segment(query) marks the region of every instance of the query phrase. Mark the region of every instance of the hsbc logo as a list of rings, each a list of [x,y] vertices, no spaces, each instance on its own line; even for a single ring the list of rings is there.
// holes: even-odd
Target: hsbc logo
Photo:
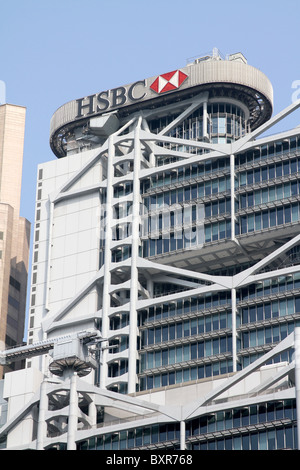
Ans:
[[[110,110],[138,102],[144,100],[147,95],[147,80],[141,80],[125,87],[120,87],[110,90],[105,91],[76,100],[77,112],[76,119],[96,114],[101,114]],[[149,87],[153,91],[158,94],[162,94],[166,92],[178,89],[188,77],[188,76],[180,70],[176,70],[171,72],[159,75]]]
[[[154,82],[150,85],[150,89],[151,89],[157,93],[160,94],[177,89],[179,88],[188,77],[186,74],[179,70],[176,70],[171,72],[163,74],[157,77]]]

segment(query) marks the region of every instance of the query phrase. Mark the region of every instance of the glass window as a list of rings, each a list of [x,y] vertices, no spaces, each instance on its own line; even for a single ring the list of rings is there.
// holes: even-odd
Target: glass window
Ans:
[[[175,348],[170,348],[169,351],[169,364],[175,364]]]
[[[238,437],[233,437],[233,450],[242,450],[242,440],[240,436],[236,436]]]
[[[245,426],[249,424],[249,408],[245,408],[241,410],[242,424],[242,426]]]
[[[155,425],[151,427],[151,441],[152,445],[153,443],[157,443],[158,441],[159,430],[159,426],[157,425]]]
[[[265,342],[268,343],[272,343],[272,332],[271,327],[267,327],[265,330]]]
[[[225,116],[223,117],[219,117],[219,133],[224,133],[226,132],[225,127]]]
[[[134,447],[134,431],[128,431],[128,448]]]
[[[223,415],[223,411],[222,414],[224,420],[223,424],[223,428],[221,429],[231,429],[232,425],[232,412],[230,411],[225,411],[224,417]]]
[[[182,362],[182,346],[178,346],[177,348],[176,346],[176,362],[179,363],[177,362]]]
[[[250,407],[250,424],[257,424],[258,421],[257,406],[255,405],[251,406]]]
[[[155,367],[160,367],[162,365],[161,352],[162,351],[155,351],[154,355]]]
[[[276,429],[276,435],[277,445],[277,449],[283,449],[284,447],[284,429],[282,428],[278,428],[280,429]]]
[[[259,422],[261,423],[266,422],[266,406],[264,405],[259,405],[258,412]]]
[[[248,348],[249,346],[249,332],[245,332],[243,333],[242,334],[242,340],[243,348]]]
[[[292,222],[294,222],[298,221],[298,204],[293,204],[292,207]]]
[[[225,440],[225,450],[232,450],[233,441],[232,437],[226,437]]]
[[[162,350],[162,365],[168,365],[168,350],[166,349],[164,350]]]
[[[256,330],[252,331],[250,331],[250,347],[255,347],[256,345]]]
[[[208,341],[205,341],[205,357],[207,357],[211,355],[212,355],[212,344],[210,340],[206,340]]]
[[[291,221],[291,207],[289,206],[285,207],[284,208],[284,215],[285,223],[290,223]]]
[[[267,404],[267,420],[270,421],[274,420],[275,418],[275,404],[271,402]]]
[[[197,343],[192,343],[191,346],[191,359],[196,359],[197,357]]]
[[[217,450],[224,450],[224,439],[217,439],[216,444],[217,442]]]
[[[249,215],[248,216],[248,232],[250,232],[254,231],[254,216],[255,215],[251,214]]]
[[[191,322],[191,335],[193,335],[197,334],[197,319],[192,319]]]
[[[215,431],[216,419],[215,421],[215,416],[214,414],[207,417],[207,431],[209,432],[213,432]]]
[[[158,327],[156,328],[155,329],[155,342],[156,344],[161,342],[161,329],[162,328]]]
[[[250,435],[250,440],[251,450],[258,450],[258,433],[254,433]]]
[[[265,432],[260,432],[259,435],[259,450],[267,450],[267,433]]]
[[[233,427],[235,427],[235,428],[240,426],[240,410],[234,410],[233,413]]]
[[[284,175],[288,175],[290,171],[290,164],[289,160],[285,161],[283,163],[283,173]]]
[[[259,321],[263,320],[263,305],[258,305],[257,308],[257,320]]]
[[[183,357],[184,361],[186,361],[190,360],[190,345],[188,344],[183,346]]]
[[[263,345],[264,345],[264,330],[262,329],[257,331],[257,344],[258,346]]]
[[[215,355],[219,353],[219,339],[217,338],[212,340],[213,342],[213,354]]]
[[[184,322],[184,335],[185,337],[190,335],[190,325],[189,320],[185,321]]]
[[[261,182],[260,181],[260,168],[258,168],[254,170],[254,179],[255,183]]]
[[[262,222],[263,228],[268,228],[269,226],[269,215],[267,211],[263,211],[262,214]]]
[[[260,214],[255,214],[255,230],[261,230],[261,214],[259,213]]]
[[[266,181],[268,178],[268,174],[267,167],[263,167],[261,170],[261,175],[262,181]]]
[[[211,182],[209,181],[207,182],[205,182],[205,195],[210,195],[211,193]]]
[[[247,434],[242,436],[242,449],[244,450],[248,450],[250,449],[249,444],[250,444],[249,439],[249,435]]]
[[[247,233],[247,216],[243,216],[240,219],[240,223],[241,231],[242,235],[244,233]]]
[[[274,165],[270,165],[269,168],[269,179],[271,179],[275,178],[275,167]]]
[[[292,400],[286,400],[284,403],[284,417],[289,419],[293,419],[293,405]]]
[[[142,438],[143,432],[142,428],[137,428],[136,431],[135,442],[136,440],[135,445],[137,446],[141,446],[142,444]]]
[[[246,172],[242,172],[241,174],[240,172],[240,186],[242,186],[246,185],[247,181],[246,179],[247,175],[247,173]]]
[[[255,205],[259,205],[261,202],[261,191],[259,190],[260,191],[255,191],[254,194],[254,203]]]
[[[176,371],[176,383],[182,383],[183,379],[182,381],[182,370],[178,370],[180,371]]]
[[[277,221],[278,225],[280,225],[284,223],[283,218],[283,208],[277,208]]]
[[[185,369],[184,371],[183,369],[183,381],[186,382],[190,380],[190,371],[189,369]]]
[[[212,133],[217,134],[218,132],[218,118],[216,117],[212,117]]]
[[[167,341],[168,339],[168,326],[163,326],[162,329],[162,341]]]
[[[276,226],[276,209],[271,209],[270,212],[270,227]]]
[[[173,324],[169,326],[169,338],[170,340],[175,339],[175,324]]]
[[[280,163],[276,163],[275,167],[276,177],[282,176],[282,162],[278,162]]]
[[[285,435],[286,443],[285,448],[289,449],[293,449],[293,436],[292,427],[286,427],[285,430]]]

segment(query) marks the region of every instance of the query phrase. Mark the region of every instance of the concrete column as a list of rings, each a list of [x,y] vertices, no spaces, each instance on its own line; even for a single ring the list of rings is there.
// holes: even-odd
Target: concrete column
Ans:
[[[155,167],[155,155],[152,149],[153,149],[153,144],[149,142],[148,143],[149,149],[151,149],[151,151],[149,153],[149,161],[150,167]],[[150,132],[150,130],[146,119],[142,119],[142,127],[146,132]]]
[[[92,428],[96,428],[97,422],[97,410],[94,399],[94,396],[91,396],[92,401],[89,403],[88,414],[88,415],[90,419]]]
[[[70,384],[70,397],[69,408],[68,425],[67,446],[67,450],[76,450],[76,434],[78,422],[78,405],[77,382],[77,374],[75,371],[71,377]]]
[[[45,307],[48,312],[49,310],[49,296],[51,287],[50,284],[51,261],[52,243],[53,225],[54,203],[50,200],[49,207],[49,219],[48,234],[49,238],[48,247],[48,263],[47,267],[46,288],[46,294]]]
[[[203,102],[203,124],[202,122],[203,130],[203,137],[204,139],[208,137],[207,128],[207,120],[208,116],[207,111],[207,100]]]
[[[232,287],[231,292],[231,302],[232,308],[231,306],[232,312],[232,352],[233,368],[233,372],[237,372],[237,341],[236,320],[236,289]]]
[[[153,299],[154,291],[154,284],[152,279],[147,279],[147,289],[149,293],[151,299],[152,297]]]
[[[230,156],[230,171],[231,191],[231,240],[235,240],[235,157],[232,153]]]
[[[44,380],[41,385],[40,390],[40,397],[39,410],[38,423],[37,436],[36,449],[39,450],[43,450],[44,448],[44,440],[47,436],[47,430],[46,413],[48,409],[47,383],[47,382],[48,381]]]
[[[110,298],[109,289],[111,282],[111,249],[112,231],[113,209],[112,203],[113,197],[113,183],[114,169],[113,165],[115,150],[113,136],[109,136],[107,167],[107,183],[106,206],[106,216],[105,247],[104,270],[103,295],[102,308],[102,337],[107,339],[109,331],[109,324]],[[100,388],[105,390],[106,386],[108,373],[107,358],[108,350],[103,342],[102,347],[100,370]]]
[[[128,393],[135,393],[136,389],[136,368],[137,346],[137,315],[136,306],[138,298],[138,272],[137,261],[139,254],[139,235],[140,213],[140,184],[139,180],[140,160],[140,137],[141,117],[139,117],[135,130],[134,141],[134,159],[133,182],[133,200],[132,223],[132,241],[131,264],[130,304],[129,342],[128,378]]]
[[[295,361],[295,378],[296,398],[297,420],[297,430],[298,428],[297,437],[297,448],[299,451],[300,447],[300,327],[296,327],[294,331],[294,335]]]
[[[186,428],[185,421],[181,420],[183,421],[180,421],[180,450],[185,450],[186,448],[185,436],[186,432]]]

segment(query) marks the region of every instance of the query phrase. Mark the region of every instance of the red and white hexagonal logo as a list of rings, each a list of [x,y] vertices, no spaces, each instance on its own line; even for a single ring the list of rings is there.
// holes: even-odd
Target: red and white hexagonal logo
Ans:
[[[182,84],[188,77],[189,76],[179,70],[176,70],[171,72],[163,74],[157,77],[154,82],[150,85],[150,88],[154,91],[159,94],[174,90],[179,88]]]

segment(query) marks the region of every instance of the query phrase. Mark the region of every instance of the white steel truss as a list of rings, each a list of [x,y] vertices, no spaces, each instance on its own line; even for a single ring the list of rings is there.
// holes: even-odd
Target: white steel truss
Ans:
[[[58,311],[51,312],[47,295],[45,308],[49,310],[42,324],[44,337],[58,333],[61,328],[72,328],[84,323],[89,319],[101,320],[101,335],[108,340],[103,345],[100,373],[100,387],[92,386],[73,376],[62,381],[46,379],[40,390],[23,409],[1,429],[0,435],[7,433],[32,411],[38,402],[40,411],[37,440],[29,445],[33,448],[45,448],[56,443],[66,442],[71,450],[79,440],[102,433],[128,428],[130,419],[135,417],[135,426],[152,423],[174,421],[181,423],[181,449],[185,449],[184,427],[187,420],[218,408],[216,399],[279,353],[294,347],[299,341],[298,330],[262,357],[237,373],[238,357],[237,351],[236,298],[237,289],[255,282],[300,271],[300,265],[273,269],[266,272],[260,271],[300,242],[299,226],[281,242],[278,248],[268,247],[260,253],[258,258],[251,258],[244,245],[237,238],[233,227],[235,218],[235,167],[234,160],[237,153],[268,141],[270,137],[255,139],[300,106],[300,100],[290,106],[259,128],[231,144],[215,144],[172,137],[165,135],[207,100],[207,95],[201,94],[194,102],[188,101],[177,117],[162,131],[157,134],[149,132],[148,122],[154,111],[149,110],[137,114],[122,124],[119,130],[110,136],[102,146],[91,151],[89,161],[78,171],[57,191],[50,195],[49,202],[50,212],[49,221],[47,294],[52,287],[49,274],[51,255],[53,215],[57,204],[61,201],[102,190],[106,191],[105,259],[103,264],[86,285]],[[201,400],[183,407],[156,406],[133,397],[121,395],[105,389],[117,383],[128,383],[128,394],[135,394],[137,381],[136,365],[138,360],[137,338],[138,334],[138,312],[146,307],[187,298],[193,295],[221,291],[231,291],[233,376]],[[225,157],[230,157],[231,235],[228,245],[229,257],[244,253],[253,261],[252,266],[232,276],[211,275],[194,269],[192,264],[183,268],[172,262],[168,264],[161,259],[149,260],[140,255],[141,198],[140,189],[141,180],[166,170],[175,170],[184,165]],[[295,361],[279,371],[278,375],[249,392],[258,403],[264,392],[269,400],[268,389],[273,399],[272,386],[296,368],[296,386],[277,393],[281,396],[300,396],[298,354]],[[74,319],[66,314],[96,285],[102,290],[102,307],[97,311]],[[133,413],[125,417],[122,423],[108,425],[96,431],[95,406],[106,406]],[[93,185],[74,189],[75,183],[100,160],[106,170],[106,178]],[[186,290],[158,297],[153,294],[153,281],[183,285]],[[128,372],[117,377],[108,377],[108,363],[124,358],[128,359]],[[129,336],[128,349],[117,353],[110,353],[108,343],[119,334]],[[129,325],[120,330],[110,330],[110,317],[125,312],[129,313]],[[114,197],[114,188],[122,182],[132,182],[132,193],[122,199]],[[132,253],[129,258],[119,261],[112,261],[112,250],[129,245]],[[159,145],[162,143],[204,149],[206,153],[195,155],[182,150],[172,150]],[[132,205],[131,212],[116,219],[113,212],[119,203],[129,201]],[[122,239],[114,239],[114,229],[121,224],[130,224],[131,229],[128,235]],[[155,159],[157,155],[175,156],[178,160],[158,168]],[[89,408],[87,416],[79,407],[79,396]],[[276,138],[300,134],[297,128],[287,133],[277,134]],[[49,411],[48,402],[50,398],[58,407]],[[47,437],[47,425],[51,436],[57,431],[57,437]],[[139,281],[142,276],[146,281],[146,286]]]
[[[63,320],[65,316],[79,300],[97,284],[102,286],[103,307],[93,315],[102,321],[102,336],[109,339],[117,335],[109,329],[109,318],[119,312],[128,312],[130,316],[129,327],[122,332],[129,336],[129,346],[126,352],[110,354],[108,348],[103,350],[100,383],[100,387],[104,388],[118,382],[128,383],[128,393],[134,393],[136,389],[136,363],[138,359],[136,340],[138,335],[137,322],[138,311],[146,306],[153,306],[164,301],[170,301],[201,293],[222,290],[231,290],[232,301],[233,370],[237,371],[236,289],[255,281],[300,271],[300,265],[259,274],[260,269],[298,243],[300,235],[293,233],[285,243],[249,268],[233,276],[212,276],[190,269],[161,263],[159,259],[152,261],[141,257],[139,253],[141,217],[140,208],[141,201],[140,190],[140,180],[163,171],[179,168],[185,164],[214,159],[223,156],[230,156],[231,202],[231,244],[228,249],[232,255],[245,252],[245,247],[237,238],[234,231],[235,209],[234,205],[235,195],[234,179],[235,175],[234,160],[236,153],[264,142],[264,139],[256,140],[261,134],[281,120],[300,106],[300,100],[290,106],[254,131],[231,144],[214,144],[172,137],[165,135],[208,99],[206,94],[201,94],[197,99],[186,103],[185,107],[175,119],[167,127],[157,134],[149,132],[147,120],[152,116],[153,111],[146,111],[131,117],[129,121],[124,123],[118,131],[110,136],[101,148],[92,151],[90,160],[57,191],[50,196],[51,210],[49,221],[49,261],[51,257],[51,215],[55,209],[55,204],[65,199],[106,188],[105,263],[85,287],[59,311],[45,317],[43,324],[45,335],[67,325],[72,326],[72,319]],[[107,169],[107,178],[92,186],[73,190],[73,184],[99,160],[104,161]],[[113,208],[124,199],[114,198],[113,188],[123,182],[132,182],[132,193],[123,200],[132,202],[131,215],[115,220]],[[161,297],[153,298],[153,277],[165,282],[185,283],[191,289]],[[108,361],[128,357],[128,373],[114,379],[108,379]],[[131,246],[131,258],[120,262],[112,262],[110,250],[125,246]],[[192,155],[186,152],[167,149],[159,143],[182,145],[209,151],[200,155]],[[130,224],[132,234],[120,240],[114,240],[113,231],[117,225]],[[157,154],[175,155],[179,160],[161,167],[155,166],[155,158]],[[125,269],[127,273],[126,282],[112,285],[112,275],[116,276]],[[130,292],[129,299],[124,303],[117,295],[123,290]],[[146,288],[141,286],[138,278],[141,273],[148,279]],[[188,279],[206,281],[211,285],[188,284]],[[124,175],[115,176],[120,165],[127,169]],[[111,302],[112,296],[119,301],[119,306],[112,306]],[[87,320],[83,314],[82,319],[76,319],[76,323]],[[47,293],[51,287],[48,280]]]
[[[36,438],[21,446],[11,446],[14,450],[34,449],[41,450],[65,444],[67,450],[75,450],[77,444],[84,440],[139,427],[144,427],[160,423],[180,423],[180,449],[185,451],[187,442],[185,428],[188,421],[200,416],[223,410],[271,401],[296,398],[299,404],[300,384],[300,362],[299,358],[300,328],[298,328],[270,351],[244,369],[227,379],[202,398],[184,405],[157,405],[141,398],[129,396],[101,389],[88,383],[74,374],[58,379],[45,378],[39,389],[20,411],[7,422],[0,430],[0,439],[5,436],[25,419],[30,418],[35,409],[39,408]],[[248,385],[248,390],[242,396],[228,399],[228,391],[235,386],[240,384],[258,370],[271,359],[281,353],[290,349],[294,350],[294,360],[289,364],[280,368],[277,374],[263,381],[254,388]],[[100,409],[104,414],[104,419],[102,423],[97,425],[97,413]],[[294,374],[294,385],[288,385],[290,374]],[[300,418],[298,406],[297,407],[297,422]],[[109,419],[110,414],[119,418]],[[222,396],[222,402],[217,401]],[[300,444],[298,435],[298,449]]]

